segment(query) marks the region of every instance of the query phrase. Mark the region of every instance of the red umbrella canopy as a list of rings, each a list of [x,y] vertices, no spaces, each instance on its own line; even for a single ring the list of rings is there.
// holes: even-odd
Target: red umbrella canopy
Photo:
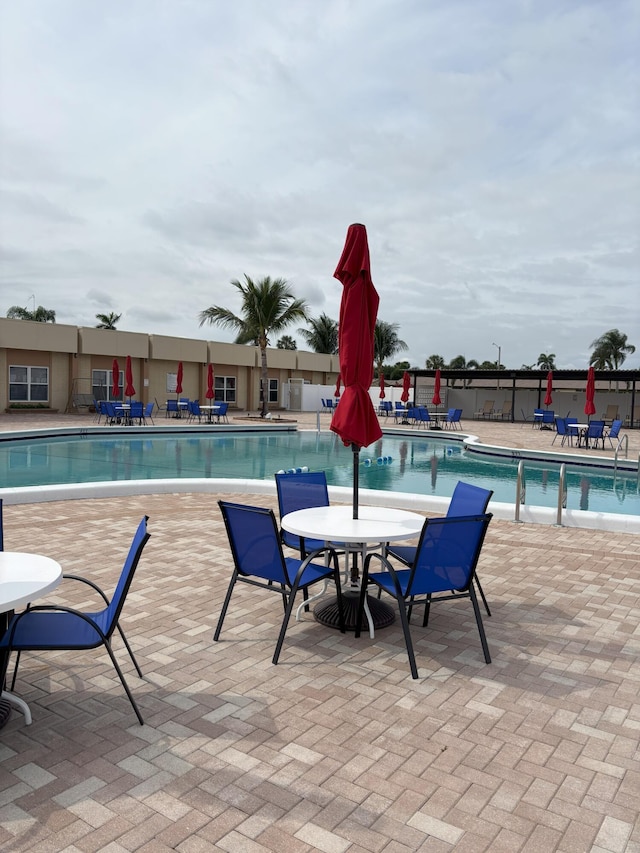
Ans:
[[[379,395],[380,399],[384,399],[385,397],[385,379],[384,374],[380,374],[379,383],[380,388],[380,392]]]
[[[440,369],[437,369],[435,374],[434,391],[432,399],[432,404],[437,406],[441,405],[442,401],[440,396],[441,380],[441,374]]]
[[[373,379],[374,334],[379,298],[371,279],[368,242],[365,225],[351,224],[348,230],[343,252],[333,276],[343,284],[339,321],[339,349],[340,373],[345,391],[331,423],[331,429],[340,436],[344,444],[359,447],[367,446],[382,437],[382,431],[374,410],[368,391]]]
[[[183,363],[180,361],[178,364],[177,372],[176,389],[176,394],[180,394],[183,393],[182,383],[183,375]]]
[[[214,377],[213,366],[210,362],[208,366],[207,383],[207,390],[205,395],[207,399],[214,399]]]
[[[126,384],[125,391],[125,396],[130,397],[135,396],[136,392],[133,383],[133,379],[131,357],[127,354],[125,373],[125,380]]]
[[[588,417],[596,413],[596,409],[594,401],[595,393],[595,375],[593,366],[590,366],[588,372],[586,390],[586,400],[584,410],[584,412]]]
[[[114,357],[112,365],[112,398],[116,399],[120,396],[119,375],[119,367],[118,360]]]
[[[544,400],[544,405],[548,407],[552,404],[553,377],[553,373],[550,369],[547,375],[547,379],[546,394]]]
[[[403,390],[401,396],[401,402],[406,403],[409,399],[410,393],[411,379],[410,375],[408,371],[404,371],[403,376]]]

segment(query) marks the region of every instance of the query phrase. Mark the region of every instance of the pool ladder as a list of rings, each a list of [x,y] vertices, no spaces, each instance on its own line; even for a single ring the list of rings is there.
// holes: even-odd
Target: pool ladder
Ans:
[[[515,515],[514,520],[517,523],[522,523],[520,519],[520,506],[526,504],[526,481],[524,465],[524,460],[520,460],[518,467],[516,489]],[[556,523],[556,525],[562,526],[562,511],[566,508],[567,502],[566,467],[565,462],[560,465]]]

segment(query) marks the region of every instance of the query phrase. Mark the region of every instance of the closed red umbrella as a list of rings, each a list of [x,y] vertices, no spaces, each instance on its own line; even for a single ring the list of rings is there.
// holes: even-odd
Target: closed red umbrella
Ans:
[[[379,383],[380,389],[379,398],[384,400],[385,396],[385,379],[384,374],[381,373],[379,379]]]
[[[125,379],[126,385],[124,395],[130,398],[136,394],[135,388],[133,384],[133,379],[131,357],[127,354],[125,373]]]
[[[432,399],[432,404],[437,407],[441,405],[442,401],[440,396],[441,382],[441,373],[440,369],[437,369],[435,375],[434,387],[434,391]]]
[[[401,402],[406,403],[409,399],[410,393],[411,379],[410,375],[408,371],[404,371],[403,376],[403,390],[401,396]]]
[[[207,399],[214,399],[214,377],[213,366],[210,362],[208,366],[207,383],[207,390],[205,395]]]
[[[340,373],[344,388],[343,396],[332,420],[331,429],[339,435],[346,447],[350,445],[353,452],[353,518],[358,518],[358,473],[360,448],[368,445],[382,437],[382,431],[368,392],[373,378],[374,335],[379,299],[371,278],[369,250],[366,229],[363,224],[353,224],[349,226],[343,251],[334,275],[343,285],[339,322],[339,347]]]
[[[595,375],[593,365],[588,370],[586,389],[586,400],[584,410],[584,412],[588,417],[596,413],[596,409],[594,401],[595,395]]]
[[[118,360],[114,357],[112,365],[112,399],[118,399],[120,395],[119,376],[119,367]]]
[[[180,361],[178,364],[177,372],[176,389],[176,394],[178,395],[182,394],[183,390],[182,386],[183,374],[183,363]]]
[[[336,398],[340,398],[341,394],[340,385],[341,387],[341,377],[339,373],[338,375],[334,392],[334,397]]]
[[[550,369],[547,375],[547,379],[546,394],[544,400],[544,405],[547,407],[551,405],[553,401],[552,399],[553,373]]]

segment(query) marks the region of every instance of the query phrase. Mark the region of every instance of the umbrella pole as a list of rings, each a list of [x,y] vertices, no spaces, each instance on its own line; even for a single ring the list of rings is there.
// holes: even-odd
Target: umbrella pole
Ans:
[[[358,519],[358,512],[359,508],[358,503],[359,481],[359,447],[356,443],[352,444],[353,460],[353,519]]]

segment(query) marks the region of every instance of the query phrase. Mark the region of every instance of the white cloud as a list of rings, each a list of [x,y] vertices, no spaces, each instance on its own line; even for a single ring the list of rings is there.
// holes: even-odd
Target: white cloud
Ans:
[[[284,276],[317,314],[338,315],[341,287],[332,277],[350,221],[367,224],[374,278],[381,297],[380,318],[399,324],[412,364],[421,365],[429,354],[496,360],[493,341],[500,340],[503,362],[512,367],[534,362],[540,352],[555,351],[559,367],[584,367],[592,340],[609,328],[620,328],[639,349],[624,366],[637,366],[640,355],[638,296],[640,214],[638,20],[635,0],[512,0],[350,0],[211,3],[205,0],[87,3],[82,0],[23,0],[0,9],[0,313],[36,294],[37,302],[54,309],[60,322],[94,325],[95,312],[122,312],[121,329],[229,340],[227,331],[198,327],[198,312],[212,303],[238,308],[229,280],[244,276]]]

